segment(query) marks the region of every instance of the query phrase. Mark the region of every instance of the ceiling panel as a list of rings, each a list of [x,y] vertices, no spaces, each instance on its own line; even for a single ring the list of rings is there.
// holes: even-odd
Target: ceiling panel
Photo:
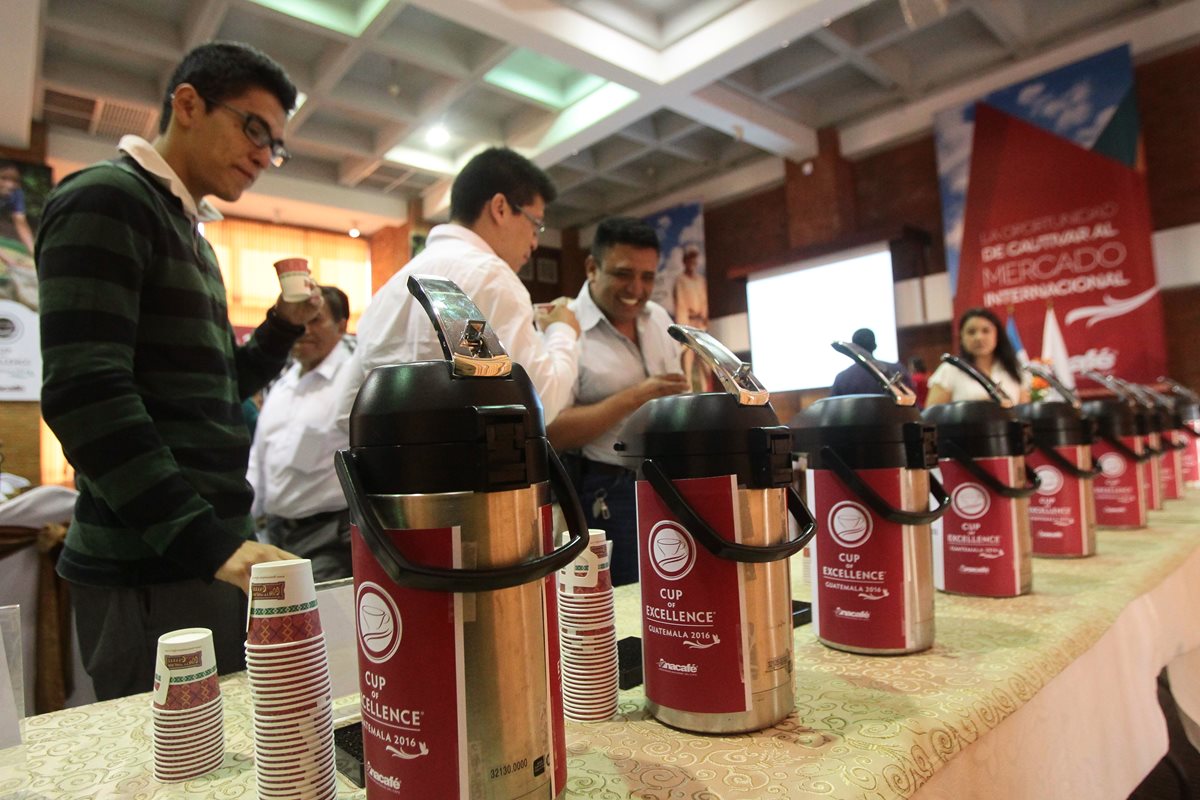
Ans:
[[[1187,43],[1200,40],[1200,0],[805,0],[541,0],[533,3],[474,0],[45,0],[42,42],[34,115],[51,126],[85,131],[110,147],[123,128],[152,134],[164,83],[183,49],[217,37],[251,43],[281,62],[307,97],[286,134],[297,156],[287,168],[289,176],[321,186],[359,191],[368,205],[381,196],[406,200],[440,197],[462,158],[487,144],[512,143],[549,171],[561,188],[561,199],[547,211],[553,225],[585,225],[607,214],[627,211],[756,159],[812,157],[817,129],[858,124],[1097,32],[1138,28],[1140,40]]]

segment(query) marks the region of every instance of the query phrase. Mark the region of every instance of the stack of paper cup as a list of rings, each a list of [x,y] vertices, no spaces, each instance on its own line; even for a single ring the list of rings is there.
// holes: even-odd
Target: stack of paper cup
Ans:
[[[170,782],[186,780],[208,773],[221,765],[224,753],[223,710],[211,629],[203,628],[188,628],[164,634],[159,638],[152,700],[154,775],[159,781]]]
[[[618,666],[613,589],[610,570],[612,542],[606,540],[603,530],[590,530],[590,544],[575,561],[558,573],[558,590],[564,707],[565,716],[575,720],[594,721],[610,719],[617,710]]]
[[[331,685],[324,635],[321,626],[310,560],[298,559],[260,564],[252,566],[246,650],[247,672],[252,701],[257,789],[260,800],[271,798],[300,798],[304,800],[327,800],[336,796]]]

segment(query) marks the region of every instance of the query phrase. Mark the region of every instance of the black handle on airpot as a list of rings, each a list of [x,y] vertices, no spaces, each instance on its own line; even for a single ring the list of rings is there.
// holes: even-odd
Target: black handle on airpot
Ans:
[[[815,520],[795,490],[789,485],[786,489],[789,514],[796,520],[801,530],[800,536],[779,544],[760,546],[742,544],[726,540],[696,511],[678,491],[663,468],[652,459],[645,459],[642,463],[643,475],[668,508],[683,524],[699,543],[716,557],[743,563],[762,563],[785,559],[798,552],[810,541],[815,533]]]
[[[526,562],[488,569],[457,569],[436,567],[412,562],[405,558],[386,535],[377,515],[366,500],[366,494],[356,462],[357,454],[352,450],[340,450],[335,455],[336,471],[351,511],[365,542],[391,580],[398,585],[423,590],[449,592],[480,592],[504,589],[533,582],[567,566],[589,545],[589,535],[585,516],[565,469],[552,448],[546,447],[550,468],[550,483],[561,503],[570,534],[568,542],[553,552]]]
[[[1014,401],[1005,393],[1003,389],[990,378],[982,373],[971,364],[959,357],[945,352],[941,357],[941,361],[948,363],[964,372],[983,387],[987,393],[995,402],[1003,407],[1011,407]]]
[[[1139,454],[1129,447],[1106,425],[1098,420],[1097,429],[1097,436],[1128,460],[1139,463],[1146,462],[1159,452],[1149,446],[1148,442],[1143,445],[1143,452]],[[1136,409],[1141,404],[1125,382],[1112,376],[1088,369],[1080,374],[1107,388],[1115,394],[1120,402],[1130,409]],[[1103,401],[1094,401],[1102,405]]]
[[[719,558],[745,563],[762,563],[785,559],[802,549],[815,534],[815,521],[799,495],[790,487],[789,438],[769,405],[769,394],[745,363],[708,332],[688,326],[673,325],[668,328],[670,335],[692,350],[711,368],[725,391],[655,399],[644,405],[627,421],[624,433],[626,440],[617,447],[629,457],[641,457],[640,472],[667,507],[705,549]],[[674,485],[670,470],[685,478],[733,474],[749,488],[785,488],[789,513],[798,523],[802,532],[794,539],[773,545],[757,546],[727,541],[691,506]]]
[[[495,591],[533,582],[571,563],[589,543],[586,519],[568,475],[545,436],[538,399],[525,372],[513,363],[476,305],[452,281],[436,276],[411,276],[407,286],[429,316],[445,354],[445,362],[423,362],[383,366],[370,373],[360,390],[351,416],[350,449],[335,453],[335,471],[364,541],[387,575],[398,585],[430,591],[457,592]],[[370,500],[367,483],[376,495],[509,491],[529,486],[548,477],[566,515],[570,537],[561,548],[528,561],[483,569],[455,569],[411,562],[389,539]]]

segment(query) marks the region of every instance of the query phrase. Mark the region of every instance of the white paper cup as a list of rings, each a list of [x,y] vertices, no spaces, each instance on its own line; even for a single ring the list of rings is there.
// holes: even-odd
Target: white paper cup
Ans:
[[[155,683],[152,695],[152,706],[158,709],[172,711],[183,711],[207,705],[220,696],[212,631],[206,628],[185,628],[163,634],[158,638],[155,666]]]
[[[310,296],[309,284],[311,277],[307,260],[303,258],[289,258],[278,261],[274,264],[280,282],[283,299],[288,302],[301,302]]]

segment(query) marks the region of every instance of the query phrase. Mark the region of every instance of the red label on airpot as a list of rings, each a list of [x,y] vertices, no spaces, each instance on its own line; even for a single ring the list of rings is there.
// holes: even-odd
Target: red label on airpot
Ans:
[[[736,562],[718,558],[702,547],[684,525],[670,513],[647,481],[637,482],[637,516],[641,598],[643,607],[643,668],[646,697],[660,706],[693,713],[723,713],[748,711],[751,707],[748,633],[742,599],[741,573]],[[735,475],[673,481],[676,488],[698,513],[726,540],[740,542],[735,508],[737,487]]]
[[[392,583],[363,540],[357,526],[353,526],[351,539],[356,601],[365,780],[370,797],[391,798],[438,797],[465,799],[468,795],[461,594],[401,588]],[[461,566],[458,528],[384,532],[405,557],[415,562],[448,568]]]
[[[944,488],[950,494],[951,506],[941,520],[941,536],[935,539],[935,579],[938,588],[946,591],[973,595],[1003,597],[1020,595],[1021,589],[1021,560],[1023,556],[1018,539],[1019,515],[1027,513],[1025,502],[997,495],[956,461],[945,459],[939,463]],[[1016,471],[1013,459],[1006,457],[977,458],[973,462],[1007,486],[1025,485],[1025,475]]]
[[[1097,439],[1093,446],[1093,456],[1102,471],[1094,480],[1094,489],[1097,524],[1103,526],[1126,527],[1141,527],[1147,524],[1147,506],[1143,474],[1146,470],[1146,462],[1135,462],[1103,439]],[[1120,440],[1130,451],[1141,452],[1140,437],[1128,436]]]
[[[902,649],[912,645],[905,638],[905,573],[903,526],[876,516],[828,470],[813,470],[812,501],[818,531],[812,542],[816,578],[814,586],[813,616],[818,634],[825,641],[850,647],[878,649]],[[901,469],[870,469],[857,471],[859,477],[894,507],[901,508]]]
[[[1057,555],[1072,556],[1085,555],[1088,544],[1086,533],[1090,510],[1084,508],[1086,496],[1084,479],[1069,474],[1058,464],[1050,460],[1039,448],[1027,457],[1027,462],[1040,479],[1039,489],[1028,499],[1033,553],[1043,555]],[[1054,450],[1069,462],[1080,468],[1085,462],[1085,446],[1060,446]]]

